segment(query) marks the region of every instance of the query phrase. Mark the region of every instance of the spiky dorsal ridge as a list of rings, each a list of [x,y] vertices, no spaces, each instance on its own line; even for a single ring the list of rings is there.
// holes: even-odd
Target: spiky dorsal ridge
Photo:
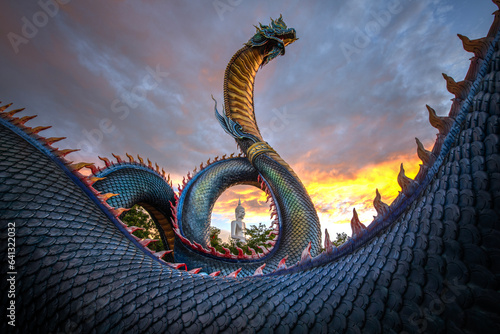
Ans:
[[[378,216],[384,216],[389,212],[390,208],[386,203],[382,202],[381,197],[381,195],[378,189],[376,189],[376,194],[373,204]]]
[[[165,263],[162,260],[154,256],[152,251],[146,246],[155,240],[146,239],[142,240],[132,234],[137,228],[130,228],[124,222],[120,220],[120,216],[130,209],[126,208],[116,207],[112,207],[106,202],[112,197],[120,195],[118,194],[108,193],[102,194],[93,187],[94,183],[105,178],[94,176],[100,171],[93,163],[68,161],[64,158],[69,154],[78,151],[77,149],[60,149],[52,146],[66,137],[52,137],[46,138],[39,135],[42,131],[52,128],[49,126],[40,126],[33,128],[26,126],[27,122],[35,118],[36,116],[13,117],[24,110],[23,108],[5,112],[13,103],[0,106],[0,118],[11,124],[10,128],[42,152],[50,157],[74,182],[106,215],[138,248],[143,250],[145,254],[149,255],[158,262]],[[87,176],[80,173],[83,168],[88,168],[92,170],[92,175]],[[109,159],[98,157],[108,165],[112,165]],[[114,155],[120,164],[120,157]]]
[[[134,157],[128,153],[125,153],[129,160],[128,162],[124,161],[121,156],[113,153],[110,154],[115,158],[116,162],[113,161],[106,157],[98,156],[99,160],[103,161],[105,163],[105,167],[85,166],[91,169],[93,176],[99,175],[99,174],[104,172],[107,168],[112,168],[119,165],[124,167],[129,166],[136,166],[138,165],[148,169],[156,174],[162,178],[172,189],[172,181],[169,173],[167,176],[163,168],[160,169],[159,164],[155,163],[153,168],[153,163],[147,158],[148,164],[145,164],[143,158],[137,155],[139,162],[135,161]]]

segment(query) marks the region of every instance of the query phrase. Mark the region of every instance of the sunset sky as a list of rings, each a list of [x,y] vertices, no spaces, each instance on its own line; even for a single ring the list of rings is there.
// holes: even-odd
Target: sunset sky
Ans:
[[[270,1],[217,0],[213,1],[60,1],[39,0],[2,2],[0,62],[0,100],[40,116],[27,125],[53,125],[43,135],[68,137],[58,145],[62,148],[81,148],[80,152],[67,156],[71,160],[101,163],[96,156],[138,154],[155,162],[171,175],[176,186],[185,174],[210,158],[237,152],[234,140],[223,131],[214,117],[212,95],[222,104],[223,71],[231,57],[255,32],[254,23],[266,23],[282,14],[287,25],[296,29],[299,40],[287,47],[285,56],[277,58],[258,72],[255,88],[255,110],[263,138],[292,166],[307,188],[318,211],[323,229],[327,227],[332,238],[338,232],[351,233],[349,223],[355,206],[363,223],[369,224],[375,214],[372,204],[376,187],[389,205],[400,190],[396,180],[400,163],[404,163],[408,176],[414,177],[418,170],[415,137],[419,138],[427,149],[431,149],[437,132],[428,122],[425,104],[432,106],[440,116],[447,114],[451,104],[441,73],[446,73],[459,81],[465,77],[471,55],[463,50],[457,32],[473,39],[485,36],[493,19],[491,14],[498,8],[489,0],[420,0]],[[260,190],[238,186],[223,194],[213,211],[212,224],[228,231],[239,196],[247,210],[246,223],[270,222],[265,197]]]

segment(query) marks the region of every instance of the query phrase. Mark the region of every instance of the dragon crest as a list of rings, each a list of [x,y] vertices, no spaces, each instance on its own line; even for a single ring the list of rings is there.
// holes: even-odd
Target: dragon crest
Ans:
[[[256,32],[245,45],[252,47],[262,46],[269,43],[273,43],[272,48],[266,55],[262,64],[262,66],[266,65],[270,61],[280,55],[285,55],[285,47],[298,39],[296,36],[296,32],[294,28],[288,28],[283,19],[281,13],[279,18],[273,21],[272,17],[270,26],[259,23],[259,26],[255,26]]]

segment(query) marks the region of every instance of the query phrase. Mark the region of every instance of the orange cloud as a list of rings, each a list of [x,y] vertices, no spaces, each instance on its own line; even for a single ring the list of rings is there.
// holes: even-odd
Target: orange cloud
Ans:
[[[341,174],[330,176],[326,173],[300,173],[304,183],[318,212],[323,228],[337,224],[350,223],[353,207],[357,210],[361,222],[368,225],[376,214],[373,204],[376,189],[378,188],[384,202],[390,204],[397,196],[401,189],[397,181],[400,163],[404,162],[405,173],[409,178],[414,178],[418,172],[420,160],[416,157],[398,156],[381,163],[369,165],[359,170],[352,177],[346,177]]]
[[[420,160],[414,154],[395,156],[381,163],[368,165],[350,176],[346,176],[338,171],[333,172],[302,170],[298,168],[297,172],[310,195],[318,213],[323,230],[328,227],[331,236],[340,230],[345,230],[345,225],[343,229],[339,224],[350,223],[353,207],[357,210],[360,220],[366,225],[370,224],[376,214],[372,204],[375,196],[375,189],[378,188],[384,202],[390,204],[397,196],[401,189],[397,182],[400,163],[404,163],[405,173],[409,178],[414,178],[418,172]],[[229,222],[234,219],[234,210],[240,198],[246,209],[245,221],[249,223],[270,222],[269,207],[267,203],[265,194],[259,189],[248,186],[237,186],[229,189],[221,196],[214,207],[213,212]]]

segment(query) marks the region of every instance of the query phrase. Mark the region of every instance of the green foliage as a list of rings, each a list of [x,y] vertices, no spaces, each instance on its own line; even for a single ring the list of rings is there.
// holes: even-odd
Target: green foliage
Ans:
[[[154,222],[146,211],[140,206],[135,205],[120,219],[129,226],[134,226],[144,228],[144,230],[136,230],[133,234],[138,237],[142,239],[149,238],[159,240],[156,242],[152,242],[147,247],[154,251],[160,251],[165,249],[158,230]]]
[[[226,253],[225,252],[224,248],[229,249],[231,253],[237,255],[238,253],[237,247],[241,248],[246,255],[252,255],[249,247],[254,249],[258,253],[264,252],[257,246],[264,246],[267,248],[271,247],[264,243],[269,240],[273,240],[276,236],[274,235],[268,236],[273,229],[265,226],[267,225],[260,223],[258,227],[254,225],[252,225],[247,229],[245,231],[247,239],[247,243],[246,244],[236,241],[232,239],[229,243],[222,241],[219,236],[221,231],[217,228],[212,226],[210,230],[210,245],[222,253]]]
[[[348,235],[344,232],[340,233],[335,233],[337,234],[336,239],[331,241],[332,243],[335,247],[339,247],[341,245],[348,239]],[[320,249],[320,253],[324,252],[326,248],[322,247]]]
[[[338,247],[344,243],[347,240],[348,236],[345,232],[341,232],[343,233],[336,233],[337,237],[336,236],[336,240],[332,241],[332,244]]]

